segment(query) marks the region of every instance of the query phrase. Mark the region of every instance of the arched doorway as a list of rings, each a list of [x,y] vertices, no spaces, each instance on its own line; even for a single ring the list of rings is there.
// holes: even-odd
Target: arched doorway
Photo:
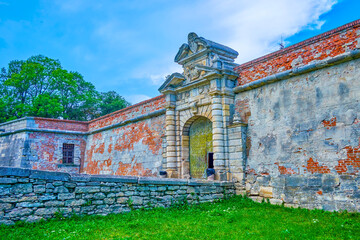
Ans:
[[[189,158],[190,176],[193,178],[206,178],[205,170],[213,163],[209,163],[210,158],[212,158],[213,147],[212,140],[212,122],[207,118],[203,117],[199,117],[190,125],[189,132]]]

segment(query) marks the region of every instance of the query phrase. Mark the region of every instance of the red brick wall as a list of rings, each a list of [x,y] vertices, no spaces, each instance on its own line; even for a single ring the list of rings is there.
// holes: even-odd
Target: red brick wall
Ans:
[[[163,109],[165,104],[165,95],[161,95],[148,100],[147,100],[120,110],[101,117],[93,120],[89,122],[89,131],[94,130],[114,124],[133,118],[146,114],[151,113],[157,110]]]
[[[34,119],[38,129],[53,129],[57,130],[74,131],[87,132],[88,130],[88,122],[75,121],[71,120],[63,120],[55,119],[43,118],[35,117]]]
[[[238,85],[242,85],[281,72],[305,65],[317,60],[321,60],[334,57],[356,48],[360,48],[360,43],[359,39],[360,35],[360,20],[358,20],[345,25],[291,46],[264,56],[243,64],[235,68],[235,71],[239,73],[238,81]]]
[[[29,168],[39,170],[46,170],[62,172],[75,173],[80,173],[80,168],[85,156],[86,140],[85,136],[72,135],[49,133],[33,132],[35,133],[29,133],[29,149],[27,150],[28,156],[29,161],[28,162]],[[74,144],[75,150],[75,154],[74,165],[64,165],[62,162],[63,155],[62,151],[62,147],[63,143],[69,143]]]

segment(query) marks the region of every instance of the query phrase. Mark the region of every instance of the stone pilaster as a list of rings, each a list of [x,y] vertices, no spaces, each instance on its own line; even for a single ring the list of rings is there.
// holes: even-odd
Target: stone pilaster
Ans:
[[[167,165],[166,163],[167,169],[167,174],[169,178],[176,178],[178,177],[177,166],[177,162],[176,141],[176,131],[175,110],[175,106],[172,99],[176,97],[172,94],[168,94],[170,95],[167,95],[166,118],[165,122],[166,126],[166,141],[167,145],[166,148],[166,157]]]
[[[224,128],[223,117],[222,102],[222,98],[220,94],[216,92],[212,92],[212,111],[213,133],[213,141],[214,163],[214,167],[216,174],[216,180],[226,180],[225,154],[224,149],[225,142],[224,141]]]

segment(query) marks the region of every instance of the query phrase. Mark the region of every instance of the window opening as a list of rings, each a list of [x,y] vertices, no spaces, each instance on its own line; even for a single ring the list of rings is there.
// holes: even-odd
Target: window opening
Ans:
[[[74,162],[74,144],[68,144],[64,143],[63,146],[63,164],[73,164]]]

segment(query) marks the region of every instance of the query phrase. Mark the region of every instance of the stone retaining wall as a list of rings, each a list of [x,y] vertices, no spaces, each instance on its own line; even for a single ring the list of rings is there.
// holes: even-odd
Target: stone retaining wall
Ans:
[[[0,224],[13,224],[17,221],[35,222],[41,219],[48,219],[60,214],[67,217],[73,214],[86,215],[98,214],[103,215],[126,212],[137,208],[168,207],[172,204],[186,200],[190,203],[207,202],[223,198],[227,195],[234,195],[234,184],[230,182],[204,181],[153,178],[145,177],[104,176],[100,175],[86,175],[80,174],[72,175],[64,173],[15,168],[0,167]]]

